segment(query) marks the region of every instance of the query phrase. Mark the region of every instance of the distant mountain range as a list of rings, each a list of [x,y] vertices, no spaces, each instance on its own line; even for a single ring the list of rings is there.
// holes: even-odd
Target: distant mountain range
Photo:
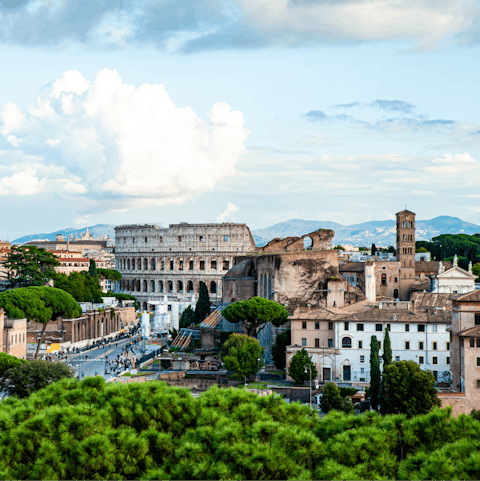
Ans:
[[[252,234],[258,247],[275,238],[283,238],[293,236],[302,236],[320,228],[335,230],[334,245],[341,244],[370,247],[373,242],[378,246],[396,245],[396,224],[395,220],[377,221],[371,221],[348,226],[328,221],[312,221],[297,219],[292,219],[264,229],[253,230]],[[440,216],[430,220],[416,220],[416,240],[430,240],[434,237],[443,234],[467,234],[472,235],[480,232],[480,226],[466,222],[456,217],[446,216]]]
[[[67,236],[71,234],[75,235],[76,234],[79,236],[80,233],[85,232],[86,227],[78,229],[72,228],[63,229],[52,233],[45,233],[29,235],[21,237],[12,241],[12,244],[22,244],[29,241],[41,239],[46,240],[55,240],[56,235],[61,234]],[[114,231],[115,225],[111,224],[98,224],[87,228],[92,235],[101,237],[102,235],[106,235],[114,238],[115,233]]]
[[[396,224],[394,220],[378,221],[372,221],[346,226],[336,222],[292,219],[263,229],[252,230],[252,234],[257,246],[262,246],[274,238],[281,238],[304,235],[321,228],[335,230],[334,244],[348,244],[369,247],[373,242],[378,246],[396,245]],[[457,234],[462,233],[472,235],[480,232],[480,226],[462,220],[456,217],[440,216],[430,220],[416,220],[416,240],[429,240],[433,237],[443,234]],[[24,236],[14,240],[12,243],[21,244],[32,240],[41,239],[54,240],[57,233],[66,236],[70,234],[78,234],[85,232],[85,228],[77,229],[69,228],[50,233],[44,233]],[[114,224],[98,224],[87,228],[94,236],[108,235],[114,239]]]

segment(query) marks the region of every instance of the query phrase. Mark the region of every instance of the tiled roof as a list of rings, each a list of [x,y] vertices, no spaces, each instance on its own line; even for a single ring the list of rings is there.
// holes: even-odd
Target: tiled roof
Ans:
[[[447,310],[438,311],[433,309],[426,312],[411,311],[404,309],[387,309],[371,308],[347,316],[341,317],[337,320],[359,322],[372,322],[403,323],[451,323],[451,311]]]
[[[418,272],[423,272],[427,273],[431,272],[438,273],[439,263],[441,261],[416,261],[415,264],[415,271]],[[452,266],[451,262],[445,261],[443,265],[445,269],[446,270],[450,269]]]
[[[458,336],[463,337],[474,337],[479,338],[480,336],[480,326],[475,326],[464,330],[459,333],[458,332]]]
[[[340,272],[364,272],[365,267],[365,263],[363,262],[350,262],[342,266],[340,266]]]
[[[457,302],[480,302],[480,290],[474,290],[474,291],[464,294],[460,294],[455,296],[454,300]]]
[[[452,306],[452,301],[457,296],[456,294],[442,293],[433,293],[429,292],[425,293],[421,292],[413,292],[411,298],[411,302],[414,303],[416,310],[424,308],[443,307],[444,309],[451,310]]]

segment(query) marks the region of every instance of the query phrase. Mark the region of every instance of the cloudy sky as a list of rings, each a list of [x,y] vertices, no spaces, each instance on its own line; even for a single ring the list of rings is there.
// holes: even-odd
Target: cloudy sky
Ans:
[[[114,0],[0,0],[0,238],[11,240],[21,235],[103,223],[245,222],[254,229],[289,219],[330,220],[346,224],[390,218],[405,205],[423,219],[449,214],[480,225],[480,0]]]

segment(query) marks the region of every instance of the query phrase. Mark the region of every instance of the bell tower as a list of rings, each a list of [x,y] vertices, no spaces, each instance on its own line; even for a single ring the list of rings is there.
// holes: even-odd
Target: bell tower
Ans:
[[[399,296],[400,300],[409,300],[410,296],[410,290],[415,282],[415,213],[407,210],[404,210],[396,214],[396,225],[397,237],[396,254],[397,260],[400,264],[400,289]]]

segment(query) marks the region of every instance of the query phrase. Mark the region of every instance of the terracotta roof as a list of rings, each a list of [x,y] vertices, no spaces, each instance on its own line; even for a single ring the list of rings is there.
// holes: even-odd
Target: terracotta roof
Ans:
[[[410,301],[414,303],[416,310],[424,308],[425,309],[436,307],[442,307],[447,310],[451,310],[452,306],[452,302],[457,296],[456,294],[444,293],[433,293],[429,292],[425,293],[421,292],[413,292]]]
[[[405,209],[401,211],[396,214],[397,215],[404,213],[412,214],[415,215],[415,213],[411,211]]]
[[[340,266],[340,272],[364,272],[365,268],[365,262],[350,262],[342,266]]]
[[[432,310],[420,312],[403,309],[387,309],[371,308],[347,316],[339,317],[339,319],[337,320],[359,322],[372,322],[403,323],[451,323],[451,310]]]
[[[415,271],[418,272],[429,272],[438,273],[439,263],[441,261],[416,261],[415,264]],[[445,261],[443,265],[445,269],[446,270],[450,269],[452,266],[451,262]]]
[[[475,326],[470,328],[469,328],[457,333],[458,336],[463,337],[472,337],[479,338],[480,336],[480,326]]]
[[[464,294],[460,294],[455,296],[454,300],[457,302],[480,302],[480,290],[474,290],[474,291]]]

